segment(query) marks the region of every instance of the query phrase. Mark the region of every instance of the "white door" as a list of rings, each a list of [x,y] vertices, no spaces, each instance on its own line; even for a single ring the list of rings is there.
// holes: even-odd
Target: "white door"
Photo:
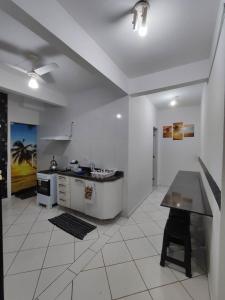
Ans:
[[[83,212],[84,212],[84,197],[85,187],[85,183],[83,180],[75,178],[71,178],[71,208],[78,211]]]
[[[157,186],[157,157],[158,153],[157,152],[158,148],[157,145],[157,141],[158,135],[157,128],[154,127],[153,130],[153,173],[152,180],[153,186]]]

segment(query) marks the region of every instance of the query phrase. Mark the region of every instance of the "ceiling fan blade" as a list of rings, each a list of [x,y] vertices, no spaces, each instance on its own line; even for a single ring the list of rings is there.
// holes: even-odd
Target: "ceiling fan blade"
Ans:
[[[41,76],[37,75],[37,77],[38,81],[42,83],[46,83],[46,82]]]
[[[108,18],[107,21],[109,21],[111,23],[116,23],[122,20],[131,14],[131,12],[128,8],[128,11],[126,8],[126,10],[120,13],[116,14],[113,15]]]
[[[5,65],[9,67],[10,68],[14,69],[20,72],[27,74],[28,72],[24,69],[18,66],[5,63]]]
[[[58,64],[54,63],[52,63],[41,67],[34,70],[34,72],[40,76],[41,76],[54,70],[58,68],[59,68]]]

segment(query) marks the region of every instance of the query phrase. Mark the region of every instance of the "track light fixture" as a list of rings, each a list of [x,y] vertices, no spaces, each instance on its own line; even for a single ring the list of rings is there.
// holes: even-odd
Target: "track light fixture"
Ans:
[[[133,20],[132,22],[133,26],[133,30],[138,32],[138,34],[142,37],[146,36],[147,34],[148,27],[147,24],[147,20],[149,8],[149,4],[148,0],[141,0],[136,3],[132,11],[133,16]]]

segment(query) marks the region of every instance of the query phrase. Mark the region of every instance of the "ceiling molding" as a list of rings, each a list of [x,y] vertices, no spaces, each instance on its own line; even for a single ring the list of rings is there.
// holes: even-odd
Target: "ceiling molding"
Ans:
[[[154,73],[139,77],[135,78],[129,79],[129,94],[133,96],[147,95],[148,94],[179,87],[184,86],[191,85],[207,81],[209,74],[209,60],[205,60],[185,65]]]

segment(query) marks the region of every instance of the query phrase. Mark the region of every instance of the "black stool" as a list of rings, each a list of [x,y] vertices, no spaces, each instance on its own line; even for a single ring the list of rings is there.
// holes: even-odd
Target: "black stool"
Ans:
[[[171,210],[164,231],[164,233],[162,249],[160,265],[164,267],[165,265],[165,260],[185,268],[187,278],[188,277],[192,277],[191,268],[191,245],[190,222],[190,213],[182,213],[174,211],[176,210]],[[167,255],[167,249],[171,242],[176,244],[183,245],[185,253],[184,258],[184,262]]]
[[[169,218],[173,218],[177,220],[175,221],[180,221],[181,223],[185,223],[185,224],[190,226],[190,213],[185,211],[174,209],[170,209]]]

